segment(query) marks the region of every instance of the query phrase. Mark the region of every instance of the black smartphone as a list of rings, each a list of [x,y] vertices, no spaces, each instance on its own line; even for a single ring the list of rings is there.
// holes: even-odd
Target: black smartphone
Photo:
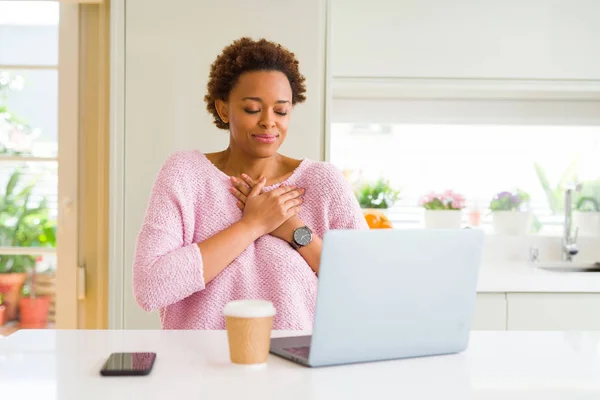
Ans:
[[[139,376],[148,375],[152,369],[156,357],[156,353],[148,352],[138,352],[136,353],[112,353],[106,361],[100,372],[102,376]]]

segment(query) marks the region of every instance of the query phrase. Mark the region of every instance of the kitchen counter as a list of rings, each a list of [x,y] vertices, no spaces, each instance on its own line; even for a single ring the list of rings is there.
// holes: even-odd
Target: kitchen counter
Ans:
[[[506,261],[494,263],[484,262],[480,270],[477,291],[481,293],[535,292],[558,293],[600,293],[600,272],[558,272],[543,270],[525,262]]]
[[[459,354],[311,369],[271,355],[264,369],[249,369],[229,364],[226,331],[79,331],[31,330],[18,332],[0,341],[0,391],[2,398],[13,399],[105,400],[134,399],[299,399],[370,399],[387,398],[452,399],[600,399],[600,332],[538,332],[534,331],[472,332],[468,350]],[[101,377],[98,372],[109,353],[123,351],[155,351],[158,358],[150,375],[143,377]],[[292,332],[274,332],[274,336],[288,335]]]

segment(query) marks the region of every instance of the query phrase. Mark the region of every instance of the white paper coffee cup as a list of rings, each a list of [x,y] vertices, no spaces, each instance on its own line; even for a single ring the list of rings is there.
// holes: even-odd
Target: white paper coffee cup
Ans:
[[[228,338],[231,362],[235,364],[248,365],[258,365],[266,363],[268,357],[270,345],[270,339],[273,320],[276,310],[271,302],[263,300],[238,300],[227,303],[223,311],[225,316]]]

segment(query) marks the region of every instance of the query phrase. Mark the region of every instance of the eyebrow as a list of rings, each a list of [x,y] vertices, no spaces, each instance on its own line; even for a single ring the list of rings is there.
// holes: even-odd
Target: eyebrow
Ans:
[[[241,100],[251,100],[259,102],[262,102],[262,99],[258,97],[245,97]],[[277,104],[290,103],[290,101],[286,100],[280,100],[276,101]]]

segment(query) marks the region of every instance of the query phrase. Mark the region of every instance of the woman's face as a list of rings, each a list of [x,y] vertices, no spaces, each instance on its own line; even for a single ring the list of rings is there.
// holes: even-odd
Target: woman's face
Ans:
[[[292,90],[286,75],[278,71],[255,71],[242,74],[230,94],[227,102],[217,100],[216,107],[223,120],[229,123],[231,138],[235,145],[251,156],[262,158],[270,157],[276,153],[286,137],[292,109]]]

